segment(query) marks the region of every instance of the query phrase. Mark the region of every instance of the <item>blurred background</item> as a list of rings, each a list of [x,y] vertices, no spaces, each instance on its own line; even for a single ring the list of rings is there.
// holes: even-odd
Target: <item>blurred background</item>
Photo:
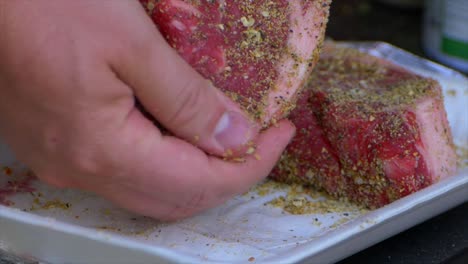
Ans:
[[[352,40],[357,41],[364,40],[385,41],[420,56],[424,56],[468,74],[468,0],[338,0],[334,0],[331,9],[331,15],[327,31],[328,37],[337,40]]]

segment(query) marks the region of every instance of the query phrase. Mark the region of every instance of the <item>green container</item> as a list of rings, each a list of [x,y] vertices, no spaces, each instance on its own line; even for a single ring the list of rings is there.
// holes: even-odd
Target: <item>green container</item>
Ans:
[[[426,9],[424,21],[424,32],[423,45],[425,50],[428,55],[441,62],[468,74],[468,0],[426,0]]]

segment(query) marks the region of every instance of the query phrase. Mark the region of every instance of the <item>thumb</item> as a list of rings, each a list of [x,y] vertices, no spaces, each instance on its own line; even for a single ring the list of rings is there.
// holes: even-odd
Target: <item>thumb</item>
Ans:
[[[178,55],[166,42],[154,26],[151,25],[151,37],[146,37],[146,42],[141,44],[145,48],[131,51],[129,56],[122,61],[115,69],[122,80],[134,89],[134,92],[146,110],[166,128],[176,135],[199,146],[204,150],[213,154],[222,155],[232,151],[236,152],[242,149],[257,136],[260,126],[252,120],[230,99],[199,74]]]

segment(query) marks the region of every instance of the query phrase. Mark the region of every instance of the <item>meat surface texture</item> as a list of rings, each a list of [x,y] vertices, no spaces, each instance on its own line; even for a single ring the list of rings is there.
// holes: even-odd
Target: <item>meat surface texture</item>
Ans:
[[[230,1],[220,0],[140,0],[148,13],[170,45],[193,67],[242,106],[252,117],[266,125],[287,115],[294,106],[297,93],[304,85],[304,80],[308,77],[318,58],[328,19],[330,0],[234,0]]]
[[[273,172],[272,177],[281,181],[301,183],[321,188],[333,196],[347,199],[371,208],[380,207],[428,186],[437,181],[454,173],[456,169],[456,156],[443,102],[443,97],[440,85],[434,80],[421,77],[388,62],[354,50],[336,46],[332,43],[327,43],[309,82],[290,117],[297,127],[297,134]]]

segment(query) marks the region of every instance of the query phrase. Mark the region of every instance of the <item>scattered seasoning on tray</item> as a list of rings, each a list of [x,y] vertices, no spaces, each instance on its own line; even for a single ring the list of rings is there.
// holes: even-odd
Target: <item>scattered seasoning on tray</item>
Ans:
[[[333,229],[336,228],[345,223],[351,220],[350,218],[342,218],[338,220],[330,226],[328,227]]]
[[[41,207],[44,209],[50,209],[54,208],[66,210],[70,209],[71,205],[71,204],[67,202],[63,202],[57,199],[49,201],[48,201]]]
[[[36,190],[31,186],[32,181],[36,178],[29,170],[20,169],[22,170],[13,170],[13,168],[9,166],[0,166],[2,168],[3,174],[8,176],[7,180],[0,178],[3,181],[0,181],[0,204],[7,206],[13,206],[14,202],[8,199],[17,194],[24,193],[31,193]]]
[[[282,184],[271,180],[268,180],[263,183],[252,188],[251,191],[255,192],[260,196],[265,196],[276,191],[281,188],[287,186]]]
[[[264,204],[279,208],[286,212],[294,215],[313,214],[343,213],[349,216],[350,212],[358,212],[363,213],[368,211],[365,208],[351,203],[344,199],[340,199],[338,200],[326,194],[311,187],[306,187],[299,184],[290,184],[280,183],[272,180],[268,180],[252,189],[260,196],[264,196],[282,190],[286,192],[286,195],[282,195]],[[313,223],[320,226],[318,219]]]
[[[95,228],[108,231],[113,231],[119,232],[123,231],[119,228],[107,226],[98,226]]]
[[[108,216],[112,214],[112,213],[111,209],[107,208],[105,208],[101,210],[101,213]]]
[[[324,214],[341,212],[346,211],[352,211],[356,209],[356,206],[347,202],[336,200],[330,200],[312,201],[302,196],[297,196],[293,194],[289,193],[285,198],[285,196],[281,196],[268,203],[270,205],[281,208],[285,211],[289,213],[294,215],[313,214]]]
[[[458,157],[458,162],[457,166],[460,168],[464,168],[468,167],[468,146],[456,146],[456,150]]]
[[[314,218],[314,221],[311,223],[314,225],[320,227],[322,224],[321,220],[320,222],[318,218]]]
[[[43,209],[43,210],[56,209],[69,210],[72,206],[72,204],[68,202],[64,202],[58,199],[55,199],[46,201],[42,201],[38,198],[42,196],[43,195],[36,195],[36,196],[33,200],[33,204],[29,210],[29,211],[33,211]]]
[[[450,89],[451,90],[447,90],[447,95],[455,97],[457,94],[456,90]]]

